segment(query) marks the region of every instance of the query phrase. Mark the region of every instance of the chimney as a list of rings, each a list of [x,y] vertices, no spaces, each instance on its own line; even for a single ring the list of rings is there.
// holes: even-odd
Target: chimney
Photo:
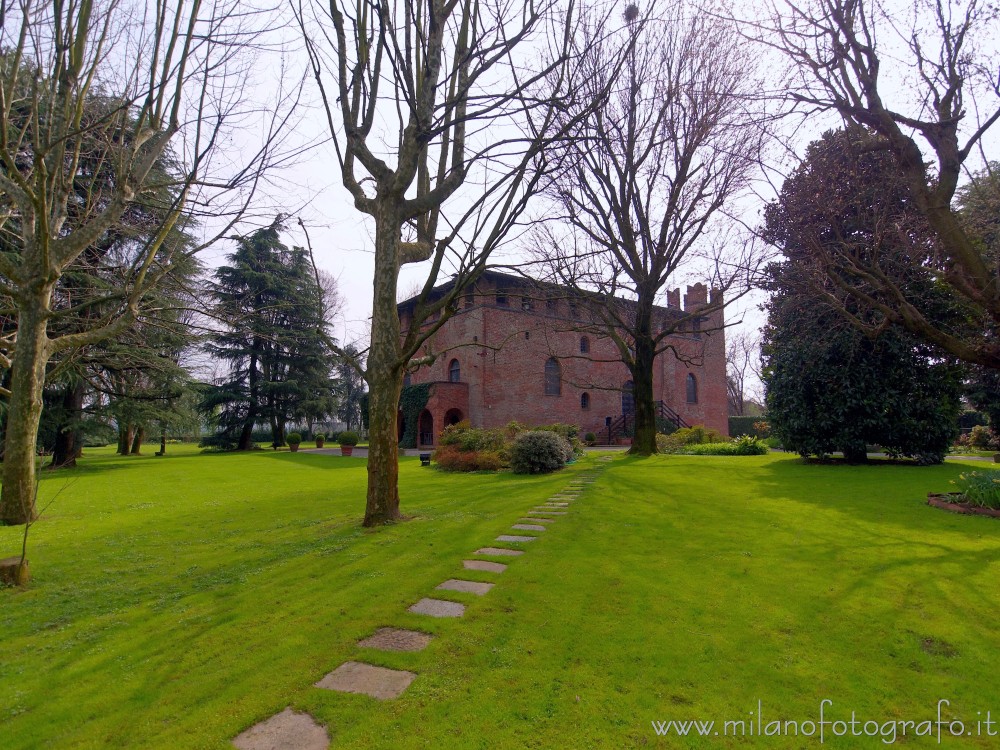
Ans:
[[[692,286],[687,286],[687,292],[684,297],[684,310],[689,312],[708,304],[708,288],[703,284],[698,283]]]

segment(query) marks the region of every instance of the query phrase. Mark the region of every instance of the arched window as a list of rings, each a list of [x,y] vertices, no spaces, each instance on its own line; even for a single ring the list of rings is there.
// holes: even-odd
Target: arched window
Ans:
[[[545,395],[553,395],[558,396],[561,392],[561,376],[560,365],[553,356],[546,361],[544,371],[544,387]]]
[[[697,381],[694,375],[689,373],[686,378],[686,401],[693,404],[698,402],[698,392]]]
[[[460,365],[457,359],[452,359],[449,365],[448,374],[450,382],[456,383],[461,381],[461,376]]]
[[[589,353],[590,349],[589,342],[589,338],[586,336],[582,336],[580,339],[579,349],[581,353]]]
[[[585,392],[581,394],[580,400],[581,410],[589,410],[590,406],[590,397],[589,393]]]

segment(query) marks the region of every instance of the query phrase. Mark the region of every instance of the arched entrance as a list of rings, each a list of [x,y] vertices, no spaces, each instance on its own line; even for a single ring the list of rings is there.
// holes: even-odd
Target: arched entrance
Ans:
[[[621,397],[622,415],[633,415],[635,411],[635,404],[633,392],[634,385],[632,380],[628,380],[623,385],[621,391]]]
[[[418,423],[419,434],[418,443],[421,446],[432,446],[434,443],[434,431],[433,416],[429,410],[425,409],[421,412]]]
[[[445,413],[444,420],[444,425],[445,427],[457,424],[463,420],[464,416],[461,410],[457,408],[452,408]]]

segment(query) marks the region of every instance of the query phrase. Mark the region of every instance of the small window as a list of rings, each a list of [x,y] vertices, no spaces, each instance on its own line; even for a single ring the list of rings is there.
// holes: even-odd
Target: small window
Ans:
[[[546,309],[549,311],[556,311],[558,307],[557,300],[553,297],[547,297],[546,300]]]
[[[698,402],[698,396],[697,389],[698,391],[697,380],[693,374],[688,374],[686,378],[686,399],[687,403],[694,404]]]
[[[475,300],[475,296],[474,291],[470,290],[465,292],[464,299],[464,306],[466,310],[474,306]]]
[[[524,336],[526,340],[529,340],[530,338],[530,331],[525,331]]]
[[[590,349],[589,338],[586,336],[581,336],[579,346],[580,353],[589,353]]]
[[[458,359],[454,359],[450,362],[448,371],[449,381],[454,383],[461,382],[461,378],[460,365]]]
[[[578,313],[578,304],[574,301],[569,301],[569,313],[571,317],[577,317]]]
[[[561,393],[561,376],[560,365],[553,356],[546,361],[544,371],[544,387],[545,395],[550,395],[559,396]]]
[[[506,290],[502,289],[497,289],[495,298],[497,306],[502,306],[506,307],[509,306],[509,298]]]
[[[590,397],[589,393],[585,392],[581,394],[580,400],[581,410],[590,410]]]
[[[534,304],[532,298],[526,296],[521,298],[521,309],[525,311],[529,311],[533,310]]]

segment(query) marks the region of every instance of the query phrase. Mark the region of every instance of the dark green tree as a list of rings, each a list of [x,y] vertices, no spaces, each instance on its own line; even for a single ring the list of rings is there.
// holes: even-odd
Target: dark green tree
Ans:
[[[777,201],[767,208],[765,238],[781,250],[785,260],[768,267],[766,288],[772,293],[762,347],[769,422],[786,447],[803,455],[823,455],[842,450],[849,461],[864,461],[867,445],[876,444],[895,454],[913,456],[924,462],[941,462],[955,434],[961,387],[961,369],[941,351],[900,328],[885,324],[870,332],[879,315],[876,305],[864,305],[855,293],[866,282],[844,267],[832,268],[830,256],[855,256],[860,267],[875,269],[931,313],[942,327],[963,325],[963,309],[949,293],[940,289],[926,260],[934,255],[934,238],[915,207],[905,182],[894,175],[890,154],[862,129],[829,132],[810,146],[803,164],[788,178]],[[874,279],[865,292],[876,299],[882,287]]]
[[[302,248],[289,248],[279,241],[284,227],[280,215],[270,226],[236,239],[239,247],[217,271],[210,289],[216,318],[224,322],[224,329],[213,335],[205,349],[228,366],[228,374],[206,389],[201,408],[210,416],[218,431],[214,439],[220,446],[246,450],[253,447],[252,435],[255,424],[269,424],[274,447],[285,445],[286,426],[290,421],[324,417],[332,408],[331,358],[325,326],[323,297],[308,256]]]
[[[335,367],[336,380],[335,391],[338,402],[336,414],[339,420],[346,424],[348,430],[356,430],[360,428],[362,423],[362,400],[366,393],[366,389],[364,379],[348,358],[352,358],[356,362],[363,364],[364,359],[361,353],[354,344],[350,344],[343,347],[346,357],[338,357]]]

